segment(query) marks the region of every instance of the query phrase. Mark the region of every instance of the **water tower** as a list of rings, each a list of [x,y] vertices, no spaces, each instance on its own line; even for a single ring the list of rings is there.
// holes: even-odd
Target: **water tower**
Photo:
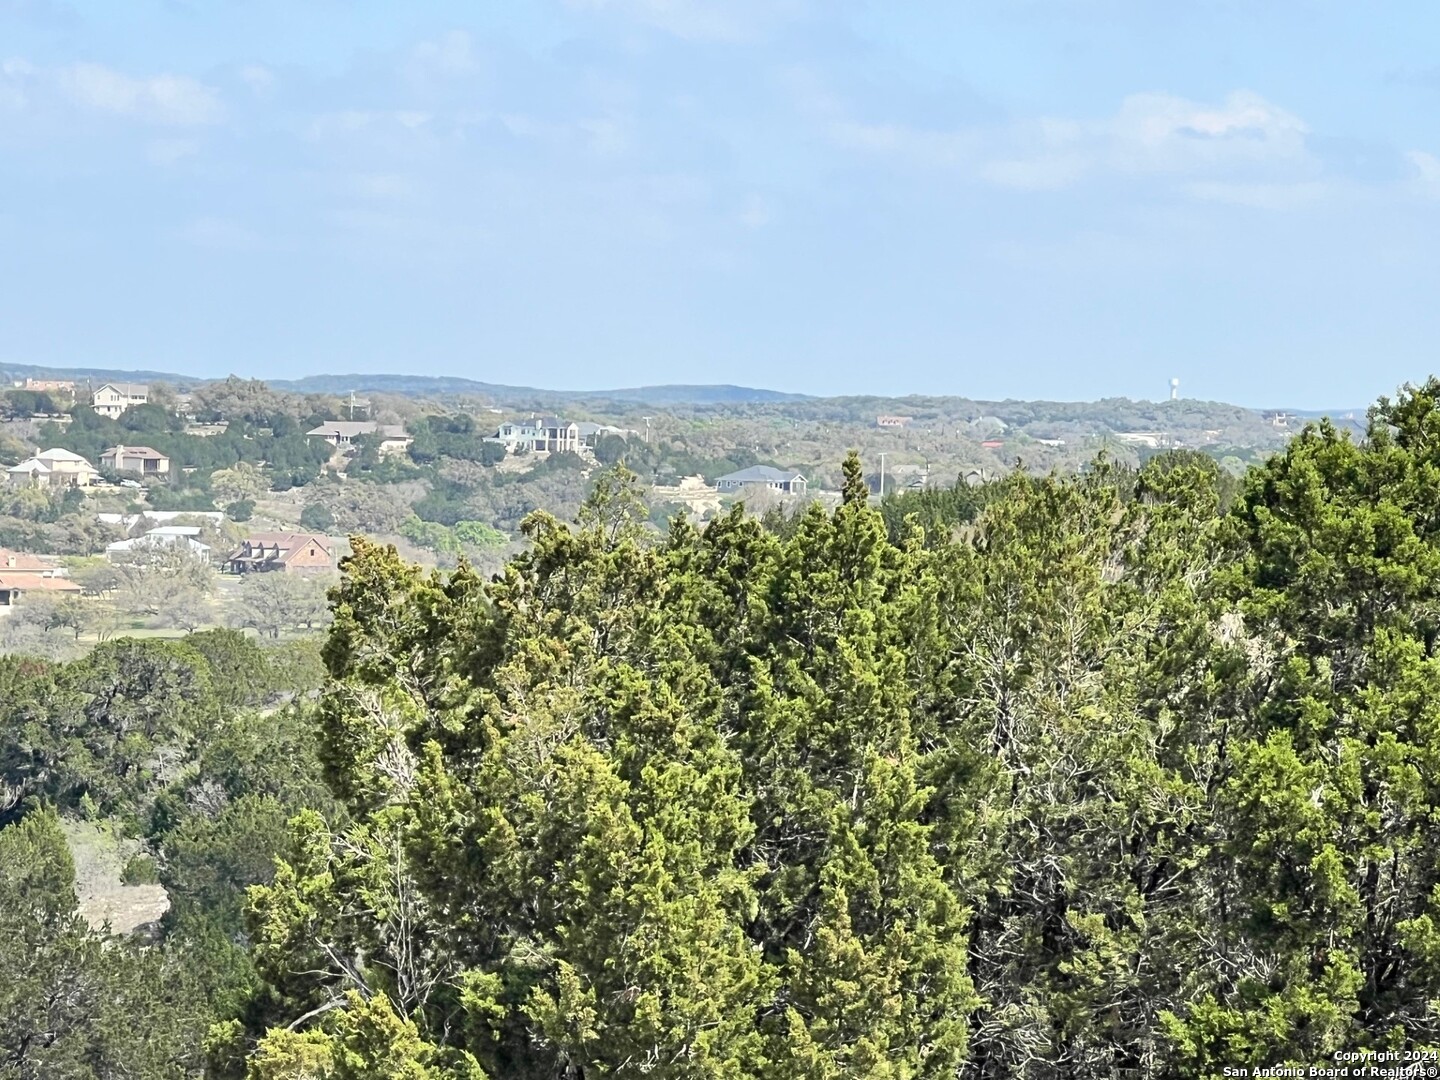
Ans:
[[[1170,381],[1170,400],[1174,401],[1178,399],[1178,390],[1180,383],[1180,379],[1172,377]]]

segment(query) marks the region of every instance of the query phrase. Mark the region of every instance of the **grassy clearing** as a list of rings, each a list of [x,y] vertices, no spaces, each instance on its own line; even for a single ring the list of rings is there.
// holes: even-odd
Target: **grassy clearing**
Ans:
[[[124,837],[117,822],[106,820],[95,822],[66,818],[62,824],[75,866],[79,912],[93,928],[99,929],[108,923],[112,932],[126,935],[157,921],[169,908],[169,899],[164,888],[157,884],[126,885],[123,881],[124,866],[142,849],[138,841]]]

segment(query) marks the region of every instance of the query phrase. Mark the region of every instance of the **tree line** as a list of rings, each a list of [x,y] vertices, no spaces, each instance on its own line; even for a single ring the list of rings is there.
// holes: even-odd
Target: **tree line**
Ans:
[[[737,508],[700,530],[679,518],[662,538],[649,528],[634,476],[607,471],[571,526],[537,512],[523,526],[531,546],[488,581],[469,567],[428,573],[359,538],[336,591],[319,697],[286,715],[303,807],[285,830],[266,830],[280,857],[232,877],[208,940],[231,975],[198,1054],[213,1077],[768,1077],[1200,1077],[1232,1068],[1323,1063],[1341,1051],[1440,1048],[1440,658],[1440,381],[1377,403],[1364,441],[1318,423],[1237,484],[1204,455],[1160,455],[1134,471],[1099,461],[1079,476],[1013,476],[944,504],[911,498],[899,519],[872,505],[860,460],[846,460],[843,504],[767,525]],[[166,792],[154,756],[119,739],[120,773]],[[177,801],[203,833],[217,814],[185,777]],[[129,733],[160,724],[143,696],[121,708]],[[202,708],[206,697],[164,664],[155,676]],[[48,787],[17,803],[19,824],[42,819]],[[158,810],[158,864],[169,874],[168,819]],[[193,1055],[160,1076],[201,1068]]]

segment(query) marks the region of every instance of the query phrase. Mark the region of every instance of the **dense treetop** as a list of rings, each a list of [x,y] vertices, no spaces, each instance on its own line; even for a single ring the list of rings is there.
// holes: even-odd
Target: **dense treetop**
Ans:
[[[679,521],[661,543],[650,540],[624,474],[606,480],[571,529],[542,514],[526,522],[533,546],[491,584],[467,571],[425,576],[381,548],[358,544],[338,597],[320,731],[327,777],[351,815],[344,830],[307,817],[275,882],[252,893],[252,929],[260,972],[306,1023],[263,1036],[256,1063],[369,1059],[377,1040],[427,1063],[415,1075],[1011,1076],[1210,1075],[1223,1066],[1321,1061],[1340,1049],[1435,1046],[1437,847],[1428,822],[1439,807],[1436,630],[1436,385],[1379,404],[1365,445],[1321,424],[1234,491],[1203,457],[1160,458],[1135,474],[1100,463],[1080,478],[1014,476],[951,517],[975,524],[929,537],[917,515],[892,532],[870,506],[858,461],[846,463],[844,504],[831,515],[813,507],[778,537],[738,510],[700,532]]]

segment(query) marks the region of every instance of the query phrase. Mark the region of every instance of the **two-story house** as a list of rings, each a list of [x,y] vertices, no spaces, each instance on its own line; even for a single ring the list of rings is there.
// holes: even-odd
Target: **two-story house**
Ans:
[[[125,446],[121,445],[109,449],[103,452],[100,458],[101,468],[115,472],[127,472],[150,476],[165,475],[170,472],[171,458],[152,448],[144,446]]]
[[[148,386],[140,384],[110,382],[104,384],[93,392],[92,399],[92,408],[101,415],[113,418],[120,416],[130,407],[148,403]]]
[[[544,417],[503,423],[488,441],[501,443],[513,452],[517,450],[559,452],[577,452],[586,442],[581,430],[581,425],[555,417]]]
[[[39,453],[5,470],[7,485],[14,487],[52,487],[65,486],[88,487],[98,475],[97,470],[84,457],[67,450],[55,448]]]
[[[336,561],[333,543],[329,538],[314,534],[282,533],[252,533],[226,560],[225,567],[229,572],[240,573],[277,571],[288,572],[323,572],[335,568]]]

